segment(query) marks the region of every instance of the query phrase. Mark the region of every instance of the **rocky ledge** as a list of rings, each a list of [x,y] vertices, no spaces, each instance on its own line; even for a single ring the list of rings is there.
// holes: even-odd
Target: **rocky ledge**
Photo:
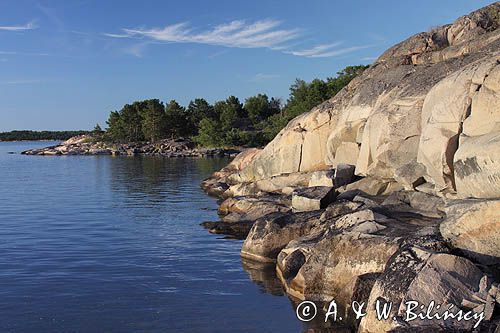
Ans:
[[[245,259],[273,265],[288,295],[294,299],[328,302],[334,299],[341,305],[341,316],[352,316],[351,302],[365,303],[368,315],[351,323],[351,329],[362,332],[500,332],[500,150],[500,2],[460,18],[452,24],[415,35],[386,51],[374,64],[332,99],[293,120],[263,149],[244,150],[227,166],[204,181],[201,186],[209,194],[220,198],[220,221],[203,223],[210,232],[244,239],[240,255]],[[442,310],[450,308],[484,317],[476,328],[475,320],[404,318],[410,300],[426,306],[435,300]],[[378,301],[392,302],[388,320],[376,320],[375,306]]]
[[[232,157],[239,153],[239,150],[232,149],[210,148],[197,148],[195,143],[192,140],[183,138],[161,140],[153,143],[149,142],[141,143],[112,143],[99,141],[88,135],[81,135],[83,136],[74,137],[66,141],[59,145],[25,151],[21,154],[30,155],[59,156],[60,155],[122,155],[129,156],[140,155],[153,156],[176,157],[223,157],[225,156]]]

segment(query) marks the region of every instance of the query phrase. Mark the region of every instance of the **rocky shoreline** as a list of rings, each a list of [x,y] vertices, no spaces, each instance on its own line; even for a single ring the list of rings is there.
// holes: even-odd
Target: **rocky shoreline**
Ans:
[[[210,232],[244,240],[241,253],[243,259],[272,265],[287,293],[292,299],[328,302],[334,299],[341,305],[341,316],[349,316],[353,300],[365,304],[366,316],[352,322],[350,330],[364,332],[500,332],[500,126],[500,20],[500,3],[497,2],[461,18],[449,25],[416,35],[388,50],[368,69],[331,100],[294,119],[263,149],[250,149],[242,152],[227,166],[204,181],[201,186],[208,194],[220,198],[220,221],[202,223]],[[434,301],[444,309],[450,307],[482,317],[481,323],[466,320],[417,318],[410,321],[403,317],[411,300],[426,306]],[[380,299],[393,304],[388,320],[377,320],[374,308]],[[333,328],[330,322],[308,327],[317,332]]]
[[[379,184],[372,182],[372,187],[366,187],[367,178],[339,179],[337,169],[288,175],[293,182],[288,184],[285,177],[276,177],[253,183],[239,183],[235,181],[240,173],[260,151],[252,149],[241,153],[226,167],[203,182],[202,187],[208,193],[221,199],[219,210],[221,221],[201,224],[210,232],[244,240],[241,252],[242,259],[273,265],[286,292],[293,299],[325,303],[335,299],[342,307],[342,315],[348,316],[352,301],[363,302],[371,308],[380,297],[398,305],[390,315],[400,317],[406,301],[414,299],[425,305],[433,300],[486,314],[485,321],[479,330],[473,330],[472,323],[452,321],[444,322],[412,321],[409,325],[400,318],[395,322],[380,322],[370,313],[360,321],[353,321],[352,326],[362,332],[387,332],[392,330],[425,331],[434,330],[491,332],[500,322],[499,306],[500,302],[498,260],[487,255],[469,254],[455,248],[456,240],[460,238],[460,223],[464,230],[477,220],[491,224],[483,232],[494,226],[499,213],[500,200],[452,200],[417,191],[405,190],[385,191],[377,195],[370,195],[358,188],[379,193]],[[480,236],[473,245],[482,245]],[[349,165],[339,165],[340,169],[349,169]],[[480,248],[481,252],[494,249]]]
[[[83,135],[68,140],[59,145],[25,151],[21,153],[27,155],[50,156],[77,155],[94,155],[133,156],[137,155],[152,156],[161,156],[171,158],[194,157],[233,157],[240,152],[235,149],[211,148],[197,148],[195,143],[191,140],[182,138],[176,139],[167,139],[152,143],[148,142],[142,143],[112,143],[99,141],[89,135]]]

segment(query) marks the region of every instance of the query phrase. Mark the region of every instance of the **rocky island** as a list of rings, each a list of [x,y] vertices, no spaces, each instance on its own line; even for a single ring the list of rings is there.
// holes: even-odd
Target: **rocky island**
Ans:
[[[196,144],[190,139],[185,138],[165,139],[153,142],[125,143],[116,143],[96,140],[92,135],[81,135],[69,139],[56,146],[52,146],[39,149],[33,149],[22,152],[25,155],[53,156],[72,155],[120,155],[129,156],[142,155],[146,156],[183,157],[212,157],[216,156],[221,157],[226,156],[231,157],[236,155],[240,151],[235,149],[209,148],[197,148]]]
[[[363,302],[372,310],[380,299],[391,303],[390,320],[378,321],[373,310],[351,325],[359,332],[499,332],[500,326],[500,164],[500,5],[498,2],[457,19],[454,23],[417,34],[387,50],[369,68],[331,99],[292,120],[264,149],[246,149],[226,167],[203,182],[202,187],[210,194],[221,198],[220,209],[221,221],[203,223],[212,232],[245,239],[241,252],[242,258],[274,264],[278,277],[292,299],[329,302],[332,298],[343,304],[343,315],[349,313],[352,301]],[[404,320],[408,300],[427,305],[434,301],[443,309],[451,307],[485,316],[478,327],[473,321],[450,319],[426,319]]]

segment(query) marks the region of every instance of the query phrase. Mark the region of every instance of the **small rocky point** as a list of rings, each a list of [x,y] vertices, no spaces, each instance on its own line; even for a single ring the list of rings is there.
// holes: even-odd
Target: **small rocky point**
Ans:
[[[393,302],[390,317],[396,320],[377,321],[374,310],[352,324],[351,329],[358,332],[500,332],[500,133],[500,3],[497,2],[458,19],[454,23],[415,35],[387,50],[363,73],[333,98],[293,120],[263,149],[250,149],[242,152],[227,166],[204,181],[201,186],[208,194],[221,198],[220,221],[204,224],[210,231],[244,239],[241,254],[244,259],[274,264],[279,278],[290,298],[327,302],[335,298],[347,314],[352,301],[365,302],[371,310],[378,299]],[[483,312],[485,317],[480,326],[475,329],[473,321],[441,320],[402,320],[408,299],[427,305],[432,299],[445,308],[452,304],[463,311]]]
[[[72,155],[112,155],[133,156],[137,155],[173,157],[213,157],[234,156],[240,151],[233,149],[209,148],[197,148],[195,143],[191,140],[186,138],[166,139],[155,142],[135,143],[113,143],[101,141],[90,135],[82,135],[71,138],[59,145],[38,149],[34,149],[22,152],[22,154],[29,155],[51,156]]]

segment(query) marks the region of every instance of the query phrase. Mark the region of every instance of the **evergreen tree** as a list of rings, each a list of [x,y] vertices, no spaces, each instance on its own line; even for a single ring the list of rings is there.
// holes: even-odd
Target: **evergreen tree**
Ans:
[[[126,138],[126,134],[121,117],[121,116],[120,112],[114,111],[112,111],[109,116],[108,120],[106,122],[108,127],[106,131],[109,138],[113,141],[124,141]]]
[[[269,100],[268,96],[264,94],[258,94],[258,95],[247,98],[244,105],[244,108],[247,112],[248,116],[254,125],[255,125],[275,114],[280,112],[280,104],[279,100],[272,98],[274,99]]]
[[[165,137],[166,133],[166,117],[164,105],[157,99],[153,99],[145,101],[144,109],[141,110],[142,118],[142,131],[145,138],[150,141],[154,142],[161,139]]]
[[[189,134],[189,121],[187,113],[184,107],[180,106],[175,100],[172,100],[165,106],[167,135],[170,137],[181,137]]]
[[[214,108],[219,115],[220,122],[221,126],[221,130],[225,132],[229,132],[232,128],[237,127],[237,123],[239,119],[245,118],[247,114],[242,105],[236,97],[230,96],[224,101],[217,102],[214,106]]]
[[[224,143],[224,139],[223,132],[221,131],[219,123],[217,121],[210,118],[205,118],[200,121],[199,128],[199,134],[194,138],[200,145],[210,147],[221,147]]]
[[[216,119],[217,117],[212,107],[205,99],[199,98],[190,102],[187,108],[187,115],[189,123],[187,127],[188,127],[188,135],[197,135],[201,120],[205,118]]]
[[[141,110],[143,106],[143,102],[134,102],[132,105],[128,104],[125,105],[120,112],[120,116],[122,121],[123,127],[125,134],[125,139],[130,142],[136,142],[143,141],[142,122]]]

